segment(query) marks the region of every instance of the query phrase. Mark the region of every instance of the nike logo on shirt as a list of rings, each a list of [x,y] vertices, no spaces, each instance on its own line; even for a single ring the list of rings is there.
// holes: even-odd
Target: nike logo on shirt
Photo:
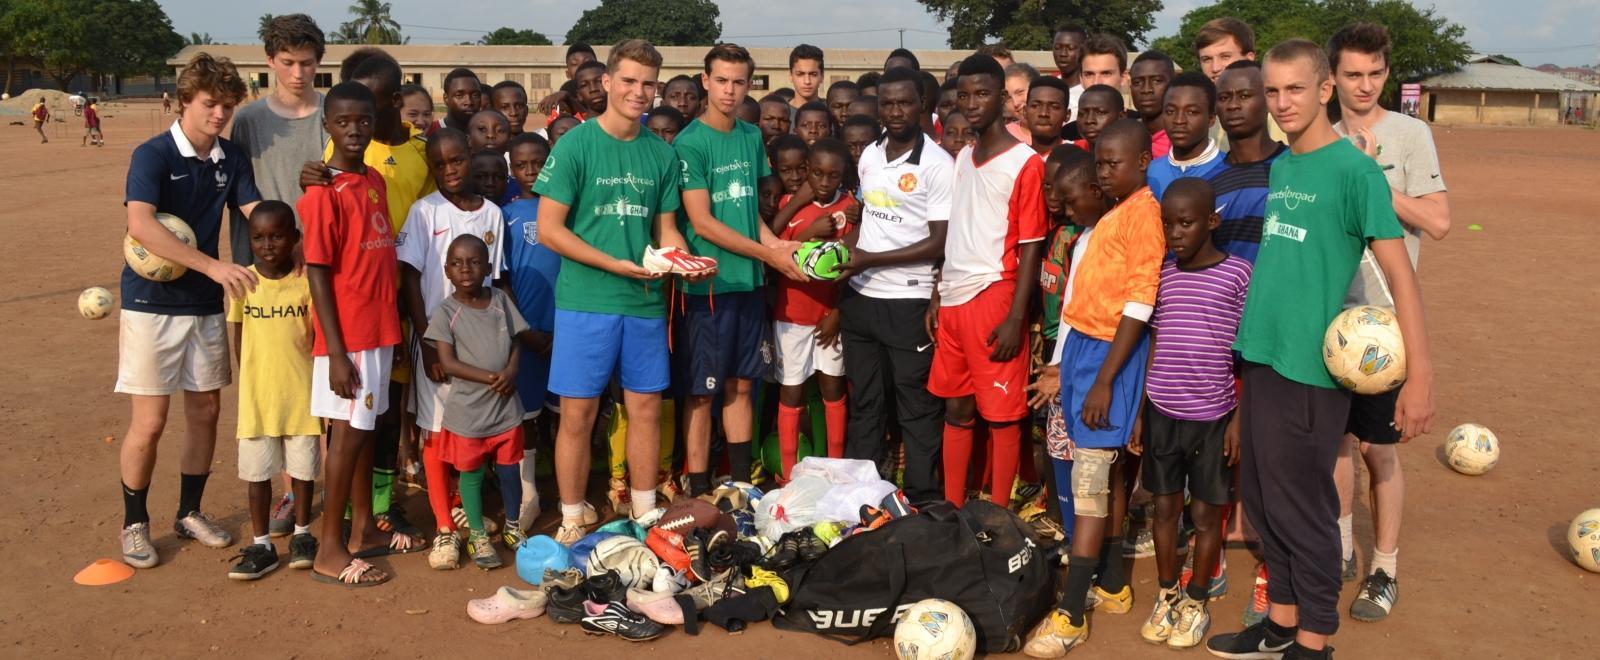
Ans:
[[[436,236],[442,235],[450,230],[449,228],[446,228],[433,231],[433,235]]]
[[[923,352],[930,347],[931,347],[935,344],[933,343],[922,345],[916,348],[917,352]]]
[[[179,180],[185,178],[190,175],[186,174],[179,175],[177,174],[169,174],[170,180],[174,181]]]

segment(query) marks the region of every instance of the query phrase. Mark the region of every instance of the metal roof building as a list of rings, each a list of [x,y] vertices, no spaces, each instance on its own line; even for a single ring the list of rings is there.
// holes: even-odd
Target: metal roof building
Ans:
[[[1570,111],[1581,110],[1585,120],[1591,120],[1600,86],[1590,84],[1508,63],[1491,56],[1473,58],[1458,71],[1440,74],[1422,80],[1423,97],[1422,114],[1428,121],[1448,124],[1555,125],[1567,120]]]

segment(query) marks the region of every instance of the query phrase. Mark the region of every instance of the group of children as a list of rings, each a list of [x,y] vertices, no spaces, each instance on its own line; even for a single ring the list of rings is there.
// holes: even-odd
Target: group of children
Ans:
[[[239,476],[247,482],[254,538],[229,576],[254,580],[277,568],[277,518],[292,522],[289,565],[346,586],[378,585],[391,577],[363,559],[427,550],[434,569],[457,568],[464,549],[480,569],[501,566],[492,531],[514,549],[539,513],[534,447],[552,443],[562,522],[554,538],[571,545],[600,519],[586,498],[591,438],[603,405],[610,406],[611,504],[616,514],[647,521],[660,497],[705,494],[718,474],[751,481],[761,386],[770,384],[780,464],[762,466],[780,485],[796,462],[809,382],[821,396],[828,456],[884,460],[896,439],[902,485],[911,502],[964,502],[973,483],[1009,506],[1015,481],[1046,482],[1060,511],[1066,581],[1059,607],[1028,636],[1028,655],[1058,657],[1087,639],[1086,609],[1125,614],[1134,604],[1123,561],[1123,530],[1135,482],[1152,494],[1159,593],[1141,636],[1180,649],[1205,642],[1229,514],[1241,499],[1265,558],[1249,628],[1208,643],[1222,657],[1329,658],[1339,577],[1333,468],[1350,402],[1320,367],[1321,331],[1340,307],[1367,247],[1404,325],[1412,377],[1387,410],[1399,437],[1427,431],[1432,384],[1416,284],[1370,130],[1359,147],[1338,137],[1322,110],[1333,90],[1328,53],[1304,40],[1285,42],[1256,64],[1247,25],[1222,18],[1202,30],[1204,72],[1177,73],[1171,58],[1152,50],[1132,62],[1117,39],[1065,27],[1055,33],[1057,75],[1043,75],[994,48],[955,63],[942,84],[902,48],[890,54],[882,74],[822,87],[823,51],[802,45],[790,57],[793,88],[750,100],[754,59],[731,43],[709,49],[703,75],[658,82],[661,56],[644,40],[620,42],[602,63],[586,45],[568,49],[569,85],[531,107],[524,88],[455,69],[443,81],[444,114],[434,121],[431,93],[402,83],[399,65],[379,49],[357,50],[325,96],[293,76],[267,99],[275,113],[295,105],[325,148],[285,176],[298,200],[264,200],[262,153],[219,137],[245,87],[230,63],[199,54],[178,79],[179,121],[136,151],[128,180],[129,234],[190,271],[165,285],[124,273],[121,390],[134,395],[134,421],[123,449],[124,559],[141,568],[157,564],[143,503],[169,395],[182,388],[191,414],[177,532],[221,548],[233,540],[198,510],[230,353],[240,361]],[[417,438],[436,530],[430,541],[405,519],[390,494],[397,471],[415,460]],[[286,15],[264,31],[269,59],[317,63],[322,35],[304,15]],[[840,240],[852,253],[836,282],[810,278],[793,257],[804,243]],[[1388,37],[1364,23],[1342,29],[1329,51],[1387,61]],[[216,260],[222,206],[239,208],[235,261]],[[194,225],[200,245],[185,247],[155,224],[155,212],[178,214]],[[483,489],[491,471],[503,505],[502,525],[485,515]],[[324,474],[321,530],[310,532],[311,503],[319,465]],[[1033,426],[1054,469],[1053,481],[1034,474]],[[1230,37],[1233,63],[1213,68],[1217,32]],[[291,491],[273,508],[270,482],[282,474]],[[1193,530],[1190,567],[1178,564],[1185,526]],[[224,293],[234,349],[220,343]],[[1273,140],[1268,110],[1290,145]],[[1131,116],[1119,87],[1132,87]]]

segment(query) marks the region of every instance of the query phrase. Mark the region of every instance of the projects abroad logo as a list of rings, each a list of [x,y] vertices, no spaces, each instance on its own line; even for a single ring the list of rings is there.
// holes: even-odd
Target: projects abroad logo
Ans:
[[[711,198],[714,203],[733,201],[742,204],[744,200],[755,196],[755,189],[736,179],[728,183],[727,189],[717,191],[712,194]]]
[[[596,177],[594,181],[595,185],[604,186],[618,186],[627,185],[636,192],[642,192],[641,188],[654,188],[656,184],[655,180],[639,177],[630,172],[621,176],[607,177]]]
[[[1292,211],[1297,209],[1301,203],[1314,204],[1316,200],[1316,194],[1312,194],[1295,192],[1287,185],[1280,191],[1269,192],[1269,200],[1277,200],[1282,201],[1287,209]]]

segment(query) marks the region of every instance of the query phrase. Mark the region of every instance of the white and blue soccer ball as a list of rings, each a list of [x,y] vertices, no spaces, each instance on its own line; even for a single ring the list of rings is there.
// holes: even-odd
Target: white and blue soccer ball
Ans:
[[[1399,387],[1406,379],[1406,361],[1404,344],[1397,317],[1387,308],[1365,305],[1348,309],[1336,316],[1325,333],[1323,349],[1324,363],[1333,379],[1343,388],[1362,394],[1370,395],[1383,393]]]
[[[904,612],[895,629],[894,644],[897,657],[901,660],[969,660],[975,656],[977,639],[973,623],[964,611],[952,602],[941,599],[926,599],[916,603]]]
[[[1470,423],[1457,426],[1449,434],[1445,442],[1444,449],[1447,461],[1451,468],[1462,474],[1475,476],[1484,474],[1496,465],[1500,456],[1500,444],[1495,434],[1484,426]]]
[[[1574,518],[1569,528],[1567,537],[1573,560],[1581,567],[1592,572],[1600,573],[1600,508],[1585,511]]]

